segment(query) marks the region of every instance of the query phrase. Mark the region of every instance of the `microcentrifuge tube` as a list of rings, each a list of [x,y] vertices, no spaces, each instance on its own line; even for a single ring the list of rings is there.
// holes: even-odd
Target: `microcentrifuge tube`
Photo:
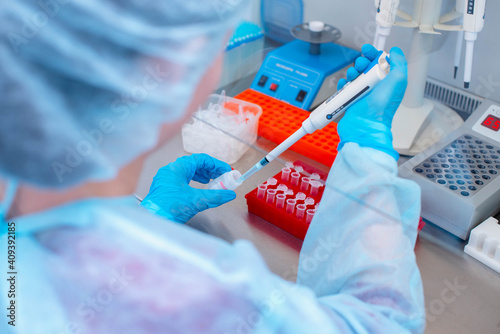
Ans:
[[[294,172],[292,173],[291,174],[291,185],[293,186],[297,186],[299,184],[299,180],[301,175],[299,172]]]
[[[229,190],[234,190],[239,186],[240,186],[242,182],[238,180],[241,176],[240,172],[236,170],[233,170],[224,174],[223,174],[209,183],[207,186],[208,189],[213,190],[222,190],[220,189]]]
[[[295,166],[294,168],[296,172],[302,173],[304,170],[302,166]]]
[[[286,213],[291,214],[293,214],[295,206],[297,201],[294,199],[287,199],[286,202]]]
[[[293,190],[291,189],[289,189],[285,191],[284,194],[288,196],[293,196],[294,194]]]
[[[306,223],[309,224],[310,224],[313,218],[316,211],[315,209],[310,209],[306,210]]]
[[[287,162],[286,161],[285,166],[292,169],[293,167],[294,169],[294,164],[291,162]]]
[[[317,173],[313,173],[310,175],[310,179],[313,180],[320,180],[321,178],[319,174]]]
[[[287,182],[289,179],[291,171],[291,168],[287,167],[283,167],[285,168],[282,168],[281,180],[285,182]]]
[[[273,204],[275,199],[275,194],[276,196],[277,190],[275,189],[267,189],[267,193],[266,202],[269,204]]]
[[[304,216],[306,208],[306,205],[304,204],[299,204],[297,205],[296,206],[296,216],[298,219],[302,219]]]
[[[267,181],[268,186],[269,185],[273,185],[273,186],[277,184],[278,183],[277,179],[273,178],[269,178]]]
[[[284,194],[277,194],[276,197],[276,206],[278,209],[282,209],[284,207],[285,203],[286,195]]]
[[[285,184],[279,184],[276,189],[279,191],[281,191],[285,192],[289,189],[288,188]]]
[[[315,204],[315,200],[313,198],[309,197],[307,197],[304,202],[304,204],[309,205],[313,205]]]
[[[310,178],[308,177],[302,177],[301,182],[300,190],[304,192],[307,192],[308,188],[309,188]]]
[[[306,199],[306,197],[307,197],[305,193],[300,192],[296,194],[295,199],[302,201]]]
[[[310,183],[311,187],[310,194],[311,196],[315,196],[319,193],[319,189],[322,185],[322,183],[320,181],[316,180],[311,180]]]
[[[266,192],[267,188],[267,185],[265,184],[260,184],[259,186],[258,184],[257,194],[257,198],[261,199],[265,197]]]

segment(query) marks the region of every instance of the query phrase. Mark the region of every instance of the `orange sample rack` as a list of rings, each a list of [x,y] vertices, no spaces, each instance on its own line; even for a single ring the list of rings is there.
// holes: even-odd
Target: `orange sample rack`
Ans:
[[[279,144],[300,128],[302,123],[311,113],[251,89],[247,89],[234,98],[261,105],[263,112],[259,122],[258,135],[278,144]],[[313,133],[305,136],[290,148],[292,150],[329,167],[332,165],[337,153],[337,147],[340,140],[336,130],[337,124],[333,122],[324,128]]]

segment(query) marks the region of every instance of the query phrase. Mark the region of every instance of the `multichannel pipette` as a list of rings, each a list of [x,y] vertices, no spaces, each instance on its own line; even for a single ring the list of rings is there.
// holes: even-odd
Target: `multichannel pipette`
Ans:
[[[348,107],[366,95],[382,80],[386,77],[390,70],[390,66],[387,60],[389,56],[384,52],[380,52],[379,56],[373,60],[368,68],[354,80],[348,83],[313,111],[309,117],[304,121],[299,129],[279,145],[268,154],[243,175],[237,180],[242,182],[283,153],[306,134],[311,134],[317,130],[321,129],[331,122],[340,118]]]

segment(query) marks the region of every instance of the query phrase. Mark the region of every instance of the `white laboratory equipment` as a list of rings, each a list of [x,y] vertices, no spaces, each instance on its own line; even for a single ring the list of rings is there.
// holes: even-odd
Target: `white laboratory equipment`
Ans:
[[[465,240],[468,236],[471,229],[484,220],[500,211],[500,106],[486,99],[460,128],[445,137],[430,148],[414,157],[399,167],[400,176],[417,182],[421,189],[422,208],[421,213],[422,217]]]
[[[466,51],[464,85],[467,89],[470,81],[474,41],[484,25],[485,0],[457,0],[453,11],[440,17],[442,0],[414,0],[413,5],[413,11],[412,16],[398,9],[399,1],[395,0],[375,0],[377,11],[377,30],[374,43],[378,45],[385,45],[385,39],[389,34],[392,26],[415,28],[410,51],[408,55],[409,84],[403,101],[394,118],[392,126],[394,147],[400,154],[409,155],[414,155],[424,150],[431,145],[430,138],[435,142],[462,125],[463,121],[453,110],[436,101],[432,101],[423,97],[426,83],[430,55],[432,50],[434,35],[441,34],[437,30],[452,31],[458,31],[458,37],[454,63],[456,75],[460,61],[460,57],[462,50],[462,35],[467,42]],[[446,24],[463,16],[463,25]],[[396,16],[403,20],[397,21]],[[434,135],[429,137],[429,132]]]
[[[464,252],[496,271],[500,274],[500,224],[498,220],[492,217],[490,217],[472,230],[470,236],[468,244],[464,247]]]
[[[295,132],[270,152],[266,156],[243,175],[240,179],[242,182],[280,155],[284,152],[300,139],[307,134],[311,134],[317,130],[321,129],[331,122],[339,119],[348,107],[369,93],[381,81],[386,77],[390,70],[390,66],[387,60],[388,54],[385,52],[380,52],[377,58],[375,58],[364,72],[359,75],[356,79],[348,83],[314,110],[307,119],[303,121],[302,126]]]

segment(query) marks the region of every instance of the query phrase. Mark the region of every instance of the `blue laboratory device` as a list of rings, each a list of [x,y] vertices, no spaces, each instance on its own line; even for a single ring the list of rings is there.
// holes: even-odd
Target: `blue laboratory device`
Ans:
[[[337,83],[340,78],[344,77],[346,68],[352,65],[356,58],[360,56],[360,52],[331,42],[324,43],[317,37],[317,43],[312,42],[311,39],[304,38],[303,40],[294,40],[270,52],[267,56],[252,83],[251,88],[255,90],[303,109],[310,110],[320,104],[335,92]],[[308,23],[299,26],[304,34],[310,34]],[[325,25],[325,29],[331,31],[336,30],[337,34],[336,40],[340,37],[340,32],[331,26]],[[296,32],[294,36],[300,38]]]

